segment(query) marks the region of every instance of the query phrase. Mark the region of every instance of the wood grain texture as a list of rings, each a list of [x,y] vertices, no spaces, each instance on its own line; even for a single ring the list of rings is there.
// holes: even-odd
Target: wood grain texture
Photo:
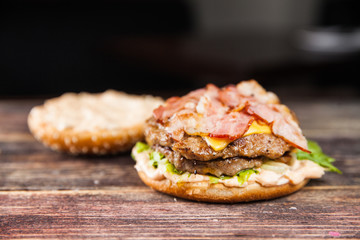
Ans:
[[[342,237],[349,238],[355,238],[360,237],[360,217],[353,212],[360,212],[359,206],[355,206],[360,196],[360,188],[328,189],[306,188],[299,192],[286,197],[265,202],[258,202],[246,204],[215,204],[195,203],[163,195],[143,187],[135,188],[121,188],[111,191],[83,191],[75,192],[71,191],[53,192],[13,192],[0,195],[1,208],[0,215],[1,237],[9,236],[31,238],[43,237],[89,238],[114,237],[134,239],[147,238],[163,239],[180,238],[194,239],[211,237],[220,239],[240,237],[248,239],[261,238],[303,237],[320,238],[329,237],[329,231],[335,231],[340,232]]]
[[[333,238],[328,232],[338,232],[341,238],[360,239],[360,99],[331,100],[318,102],[308,101],[288,101],[289,105],[299,116],[305,135],[319,142],[325,152],[337,159],[336,165],[345,173],[341,175],[327,173],[321,180],[313,180],[302,190],[289,196],[269,201],[237,204],[216,204],[198,203],[179,199],[156,192],[144,185],[137,176],[133,162],[128,153],[105,157],[76,157],[53,152],[34,140],[28,131],[26,123],[27,114],[32,106],[41,103],[41,100],[0,100],[0,238],[36,239],[41,238],[70,238],[155,239],[204,239],[215,238],[219,239],[308,238],[314,239]]]

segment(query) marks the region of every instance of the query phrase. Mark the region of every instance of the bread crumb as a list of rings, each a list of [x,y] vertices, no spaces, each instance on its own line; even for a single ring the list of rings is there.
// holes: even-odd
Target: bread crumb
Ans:
[[[104,141],[103,145],[105,149],[110,149],[111,147],[109,143],[105,142]]]
[[[59,134],[58,133],[54,133],[53,135],[53,139],[59,139]]]
[[[71,145],[71,141],[70,138],[66,138],[68,137],[64,138],[64,141],[67,146]]]
[[[71,153],[76,154],[78,152],[76,148],[77,147],[72,146],[71,145],[69,149]]]
[[[86,154],[87,152],[88,154],[88,149],[89,151],[88,147],[83,147],[82,149],[82,153]]]
[[[97,147],[93,147],[92,149],[93,153],[97,154],[98,152],[99,154],[99,148]]]

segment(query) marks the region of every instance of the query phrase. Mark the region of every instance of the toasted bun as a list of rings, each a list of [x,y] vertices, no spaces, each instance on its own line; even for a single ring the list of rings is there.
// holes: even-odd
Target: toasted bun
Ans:
[[[247,202],[251,201],[272,199],[290,194],[302,188],[310,180],[306,179],[296,185],[286,184],[278,186],[268,187],[263,187],[256,183],[250,185],[246,187],[227,187],[222,184],[210,184],[206,185],[195,183],[174,183],[168,179],[158,180],[151,179],[143,172],[139,171],[138,173],[140,177],[145,184],[158,191],[171,195],[182,198],[199,201],[207,202],[226,203]]]
[[[67,93],[57,98],[47,100],[43,105],[34,107],[29,114],[28,119],[28,125],[30,130],[37,140],[55,150],[75,154],[111,154],[129,150],[138,141],[143,139],[144,125],[146,119],[151,116],[152,110],[163,102],[160,98],[149,96],[137,96],[111,90],[109,90],[103,93],[97,94],[82,93],[78,94],[72,93]]]

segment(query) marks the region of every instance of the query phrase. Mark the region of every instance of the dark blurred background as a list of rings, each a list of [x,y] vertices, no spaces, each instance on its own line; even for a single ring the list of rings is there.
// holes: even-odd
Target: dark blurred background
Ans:
[[[56,95],[69,91],[82,91],[99,92],[110,88],[135,93],[146,93],[155,94],[167,91],[181,93],[203,86],[210,81],[221,86],[247,79],[255,78],[267,88],[288,90],[293,89],[306,93],[306,88],[321,92],[338,93],[344,91],[358,96],[360,91],[358,85],[360,78],[360,0],[304,0],[300,1],[278,0],[267,1],[257,0],[228,0],[171,1],[151,0],[78,2],[68,1],[3,0],[1,4],[0,19],[0,96],[25,96]]]

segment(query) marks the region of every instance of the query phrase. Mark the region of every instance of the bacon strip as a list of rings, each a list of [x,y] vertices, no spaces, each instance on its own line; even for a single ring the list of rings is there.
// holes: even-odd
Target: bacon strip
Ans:
[[[223,138],[227,138],[231,140],[235,140],[243,136],[246,131],[247,131],[254,119],[253,117],[243,112],[229,112],[231,113],[225,115],[220,119],[216,119],[215,128],[211,131],[209,135],[210,137]]]
[[[155,109],[153,112],[154,117],[161,122],[165,122],[166,121],[177,112],[185,108],[187,108],[194,109],[198,101],[205,91],[205,89],[200,89],[193,91],[186,95],[180,98],[181,97],[172,97],[166,100],[165,105],[162,105]]]
[[[249,114],[256,116],[267,123],[267,124],[271,125],[273,134],[277,136],[282,138],[290,144],[297,148],[298,148],[306,152],[310,152],[307,147],[307,142],[306,138],[302,135],[302,131],[289,112],[286,112],[279,107],[275,105],[271,104],[253,104],[248,105],[246,109]]]
[[[239,93],[234,85],[230,85],[222,89],[219,94],[219,100],[223,103],[231,108],[235,108],[236,107],[241,103],[244,96],[243,96]]]
[[[183,97],[173,97],[168,99],[165,104],[154,110],[153,114],[156,120],[162,123],[167,131],[172,134],[175,140],[180,141],[185,132],[192,135],[198,135],[229,139],[234,140],[243,136],[255,118],[259,118],[271,126],[273,134],[282,138],[290,144],[304,151],[309,152],[307,148],[307,142],[295,120],[284,105],[280,105],[277,97],[273,93],[267,92],[255,81],[242,82],[236,86],[231,85],[221,89],[212,84],[208,84],[205,88],[193,91]]]
[[[275,104],[279,104],[280,102],[277,96],[273,93],[265,90],[257,81],[253,80],[248,80],[250,81],[243,81],[236,85],[236,87],[239,93],[244,96],[250,96],[254,98],[257,102],[271,104],[271,103]]]

